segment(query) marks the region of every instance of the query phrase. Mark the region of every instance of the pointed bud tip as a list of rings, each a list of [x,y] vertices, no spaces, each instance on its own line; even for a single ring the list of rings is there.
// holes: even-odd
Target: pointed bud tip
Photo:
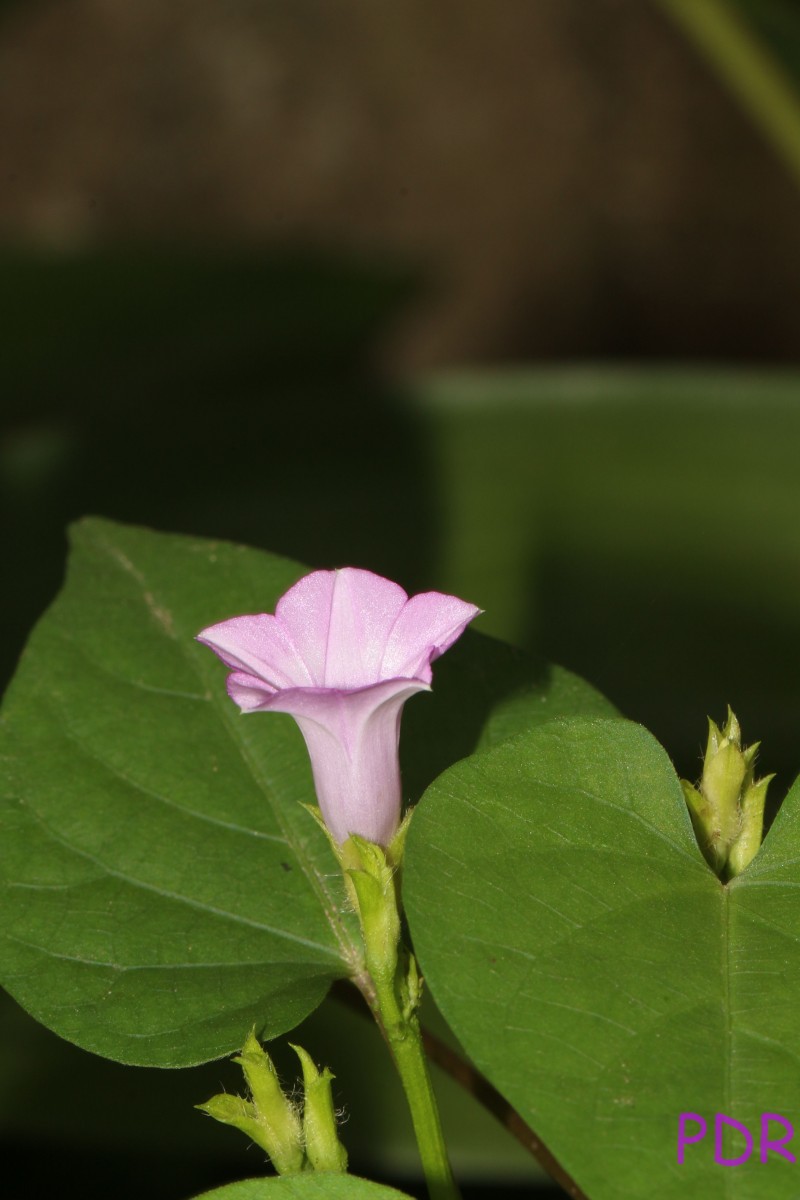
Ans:
[[[310,1054],[303,1047],[289,1042],[289,1044],[299,1058],[303,1074],[304,1082],[306,1089],[319,1078],[320,1074],[316,1065]]]
[[[212,1097],[207,1101],[194,1107],[221,1122],[227,1124],[238,1124],[255,1118],[255,1110],[253,1105],[241,1097],[227,1093],[221,1093]]]
[[[723,736],[738,746],[741,747],[741,730],[739,722],[730,705],[728,705],[726,722],[722,730]]]

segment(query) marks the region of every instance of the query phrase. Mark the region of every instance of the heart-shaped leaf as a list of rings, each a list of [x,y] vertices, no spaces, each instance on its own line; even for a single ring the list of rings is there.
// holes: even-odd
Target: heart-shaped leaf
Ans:
[[[300,1175],[246,1180],[204,1193],[195,1200],[400,1200],[409,1197],[395,1189],[353,1176],[327,1173],[310,1173]]]
[[[664,752],[644,729],[624,721],[577,720],[551,723],[454,766],[429,788],[411,824],[403,888],[416,949],[431,992],[468,1053],[549,1147],[591,1200],[707,1198],[713,1200],[788,1199],[797,1195],[797,1170],[777,1152],[759,1162],[760,1115],[774,1113],[796,1123],[800,1108],[800,842],[799,787],[791,792],[759,855],[743,875],[724,887],[707,867],[695,842],[679,783]],[[747,1126],[755,1138],[750,1160],[733,1169],[714,1162],[713,1131],[718,1112]],[[709,1124],[706,1139],[686,1148],[684,1164],[676,1160],[680,1114],[697,1113]],[[734,1133],[721,1152],[728,1159],[745,1153],[744,1135]],[[782,1126],[774,1124],[769,1137],[779,1140]]]
[[[7,779],[0,840],[3,926],[2,977],[9,990],[44,1023],[71,1040],[115,1059],[149,1065],[184,1065],[221,1055],[238,1046],[252,1024],[271,1036],[292,1027],[322,1000],[332,980],[346,974],[355,944],[329,847],[297,800],[313,800],[303,746],[291,721],[243,719],[227,698],[218,662],[193,637],[206,622],[252,607],[256,595],[267,608],[302,571],[294,563],[224,547],[88,521],[77,528],[67,587],[34,633],[4,707],[3,756]]]
[[[298,802],[315,799],[305,747],[292,719],[279,713],[243,717],[224,693],[225,670],[194,638],[199,629],[233,614],[269,610],[304,568],[258,551],[90,520],[76,526],[67,585],[34,633],[4,705],[0,745],[3,799],[0,811],[0,980],[34,1016],[63,1036],[110,1058],[146,1065],[182,1066],[236,1050],[253,1024],[269,1039],[295,1026],[321,1001],[333,979],[349,975],[359,956],[358,932],[327,840]],[[500,713],[550,715],[608,707],[591,689],[565,674],[534,673],[501,644],[478,638],[456,666],[466,716],[462,722],[435,699],[406,743],[412,791],[421,791],[438,771],[469,751],[486,732],[495,704]]]

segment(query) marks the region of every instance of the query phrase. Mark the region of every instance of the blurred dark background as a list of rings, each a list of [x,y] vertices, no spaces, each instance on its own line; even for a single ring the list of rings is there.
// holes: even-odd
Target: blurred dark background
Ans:
[[[660,737],[683,774],[697,774],[706,718],[733,705],[781,796],[800,767],[800,480],[800,6],[788,0],[456,0],[191,0],[0,0],[0,513],[4,567],[0,676],[7,681],[27,634],[62,580],[66,523],[88,511],[161,529],[247,541],[318,566],[355,563],[395,577],[407,587],[451,589],[483,606],[482,629],[533,648],[585,676]],[[7,1002],[0,1012],[0,1142],[20,1200],[51,1194],[54,1180],[81,1176],[82,1195],[180,1200],[222,1180],[259,1171],[257,1157],[190,1109],[234,1075],[225,1063],[174,1076],[111,1067],[55,1040]],[[354,1167],[410,1185],[415,1168],[400,1101],[377,1107],[362,1074],[333,1063],[351,1119]],[[445,1106],[463,1177],[533,1186],[524,1160],[450,1088]],[[306,1040],[348,1046],[353,1018],[325,1008]]]

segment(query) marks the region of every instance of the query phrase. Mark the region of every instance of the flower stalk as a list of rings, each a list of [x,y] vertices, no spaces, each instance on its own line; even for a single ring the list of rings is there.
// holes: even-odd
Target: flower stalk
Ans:
[[[374,995],[367,999],[391,1052],[405,1091],[429,1193],[430,1200],[458,1200],[459,1192],[452,1174],[428,1067],[418,1015],[422,992],[422,982],[415,959],[402,943],[399,890],[399,874],[410,813],[387,849],[357,836],[352,837],[338,849],[338,854],[361,925],[367,970],[374,986]]]

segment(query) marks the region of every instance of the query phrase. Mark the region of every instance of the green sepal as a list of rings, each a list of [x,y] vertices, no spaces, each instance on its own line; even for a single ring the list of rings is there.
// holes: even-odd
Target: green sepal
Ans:
[[[766,795],[769,784],[774,777],[774,773],[750,785],[742,800],[742,827],[738,838],[732,847],[728,861],[728,874],[732,878],[742,873],[756,855],[761,845],[763,834],[763,820]]]
[[[284,1095],[272,1060],[260,1044],[252,1030],[247,1037],[242,1054],[232,1059],[242,1067],[250,1092],[263,1139],[259,1143],[266,1149],[278,1174],[295,1173],[303,1169],[304,1161],[302,1128],[299,1116],[292,1102]]]
[[[325,835],[338,859],[339,856],[339,849],[338,844],[333,838],[325,822],[320,809],[315,805],[301,801],[300,805],[314,820]]]
[[[746,764],[746,771],[745,786],[747,786],[748,782],[752,782],[756,757],[761,744],[760,742],[756,742],[743,750],[744,759]]]
[[[331,1083],[335,1077],[327,1067],[320,1073],[309,1054],[301,1046],[291,1045],[300,1060],[303,1073],[304,1091],[303,1127],[306,1155],[314,1171],[346,1172],[348,1162],[347,1152],[338,1137],[336,1118],[331,1089]]]
[[[723,738],[716,751],[704,761],[700,790],[710,803],[714,816],[715,833],[726,852],[740,831],[739,801],[747,770],[747,765],[740,747],[734,742]]]
[[[706,860],[716,873],[720,874],[725,865],[727,849],[720,846],[718,833],[715,828],[713,807],[699,790],[682,778],[681,784],[698,844]]]
[[[387,861],[392,868],[399,869],[402,864],[407,836],[414,811],[413,807],[408,809],[401,823],[386,850]]]
[[[270,1148],[263,1129],[257,1118],[255,1107],[249,1102],[238,1096],[225,1093],[213,1096],[207,1102],[194,1106],[221,1123],[237,1128],[269,1154]]]
[[[307,811],[324,833],[343,871],[360,864],[358,857],[354,860],[348,848],[353,838],[366,845],[373,845],[357,835],[353,835],[340,845],[333,837],[326,825],[319,806],[301,802],[301,806]],[[387,848],[374,844],[382,853],[386,862],[393,869],[399,868],[402,862],[407,835],[414,809],[408,809]]]
[[[387,852],[381,847],[353,834],[342,847],[344,860],[348,863],[346,874],[354,890],[364,941],[367,965],[375,983],[388,983],[394,979],[398,961],[398,947],[401,929],[394,875],[394,871],[387,861]]]
[[[403,1020],[409,1022],[415,1015],[421,1004],[423,989],[423,979],[420,974],[415,956],[409,952],[407,956],[407,970],[398,982],[399,996]]]
[[[735,743],[740,749],[742,741],[740,724],[730,705],[728,705],[726,722],[722,730],[722,734],[724,738]]]

